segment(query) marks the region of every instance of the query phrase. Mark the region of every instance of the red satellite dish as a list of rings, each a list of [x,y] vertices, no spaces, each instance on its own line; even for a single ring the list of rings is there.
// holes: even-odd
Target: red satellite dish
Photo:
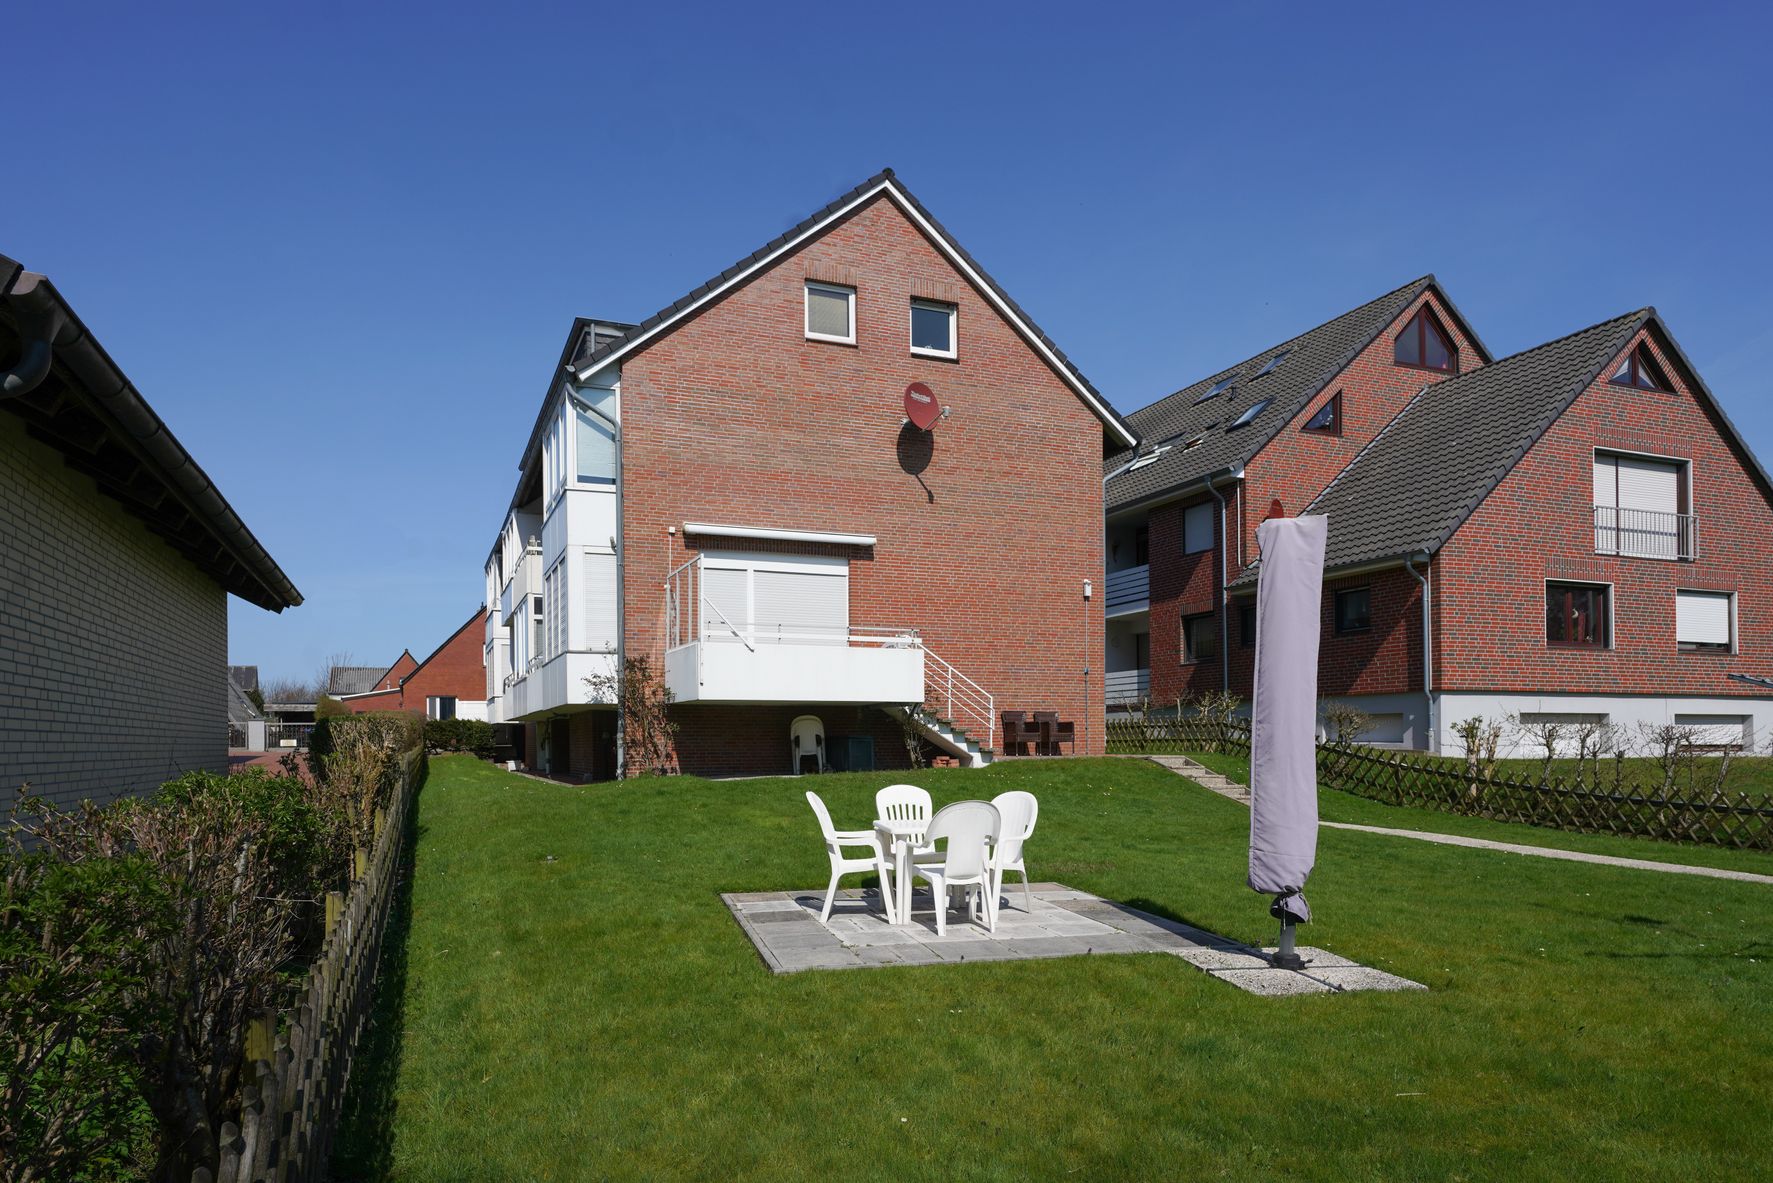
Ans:
[[[904,395],[904,407],[907,417],[919,430],[929,431],[942,415],[942,409],[929,387],[921,382],[914,382],[906,388]]]

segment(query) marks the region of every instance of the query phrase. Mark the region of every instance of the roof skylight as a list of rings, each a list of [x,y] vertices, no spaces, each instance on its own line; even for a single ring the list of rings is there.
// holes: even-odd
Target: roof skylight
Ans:
[[[1236,382],[1236,375],[1234,374],[1220,380],[1195,400],[1196,405],[1214,397],[1231,387]]]
[[[1255,419],[1270,403],[1271,399],[1263,399],[1253,404],[1247,408],[1228,426],[1228,430],[1242,427],[1247,425]]]
[[[1291,351],[1287,350],[1282,350],[1271,358],[1254,377],[1259,378],[1275,370]]]

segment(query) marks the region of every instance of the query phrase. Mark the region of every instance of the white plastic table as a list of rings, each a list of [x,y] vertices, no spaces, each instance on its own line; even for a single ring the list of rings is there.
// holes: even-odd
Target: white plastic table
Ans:
[[[874,830],[891,842],[894,859],[894,881],[893,888],[896,898],[896,925],[905,926],[911,924],[910,915],[912,876],[912,851],[923,839],[928,822],[923,820],[883,820],[874,822]]]

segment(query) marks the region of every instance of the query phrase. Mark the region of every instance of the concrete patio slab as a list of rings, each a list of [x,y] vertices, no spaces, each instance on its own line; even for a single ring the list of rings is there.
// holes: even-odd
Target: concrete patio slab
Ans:
[[[1265,953],[1202,929],[1055,883],[1032,884],[1032,906],[1025,908],[1018,885],[1009,886],[993,933],[956,911],[949,914],[946,934],[937,935],[932,900],[927,890],[915,893],[910,926],[887,925],[877,891],[850,889],[840,892],[828,922],[818,920],[825,898],[817,891],[727,893],[721,897],[772,973],[901,965],[1026,960],[1069,956],[1170,953],[1215,978],[1255,994],[1274,996],[1424,988],[1406,979],[1360,966],[1344,957],[1306,946],[1298,951],[1308,962],[1303,972],[1275,968]]]

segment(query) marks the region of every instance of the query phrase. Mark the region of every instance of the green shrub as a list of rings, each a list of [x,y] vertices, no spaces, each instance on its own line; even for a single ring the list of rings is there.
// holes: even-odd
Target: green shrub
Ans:
[[[329,821],[310,786],[298,777],[274,775],[264,768],[253,767],[229,774],[195,770],[162,785],[155,800],[178,809],[202,811],[221,809],[239,810],[249,830],[259,837],[282,889],[292,898],[311,896],[340,885],[349,867],[328,837]]]
[[[317,720],[334,717],[349,716],[352,712],[350,707],[335,697],[322,693],[318,698],[315,708],[315,715]]]
[[[418,715],[406,712],[372,712],[331,716],[318,719],[310,737],[309,750],[310,764],[318,778],[325,779],[327,761],[340,751],[362,743],[386,753],[397,754],[425,747],[424,720]]]
[[[468,752],[482,759],[491,759],[494,746],[494,730],[492,724],[479,720],[455,718],[451,719],[428,720],[424,726],[424,743],[429,752]]]

